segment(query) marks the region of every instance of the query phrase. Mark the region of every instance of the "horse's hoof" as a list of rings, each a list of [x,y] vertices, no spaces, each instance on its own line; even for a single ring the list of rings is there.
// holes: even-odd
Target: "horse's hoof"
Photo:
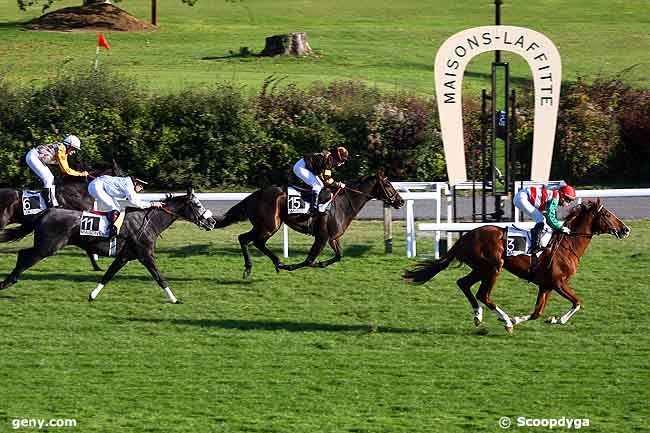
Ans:
[[[285,269],[285,265],[282,263],[280,262],[275,265],[276,273],[280,273],[281,270]]]
[[[505,329],[508,334],[509,335],[513,335],[514,331],[514,329],[512,325],[510,326],[505,326]]]
[[[177,300],[173,303],[176,304],[183,304],[184,302],[180,299],[175,299]]]
[[[251,268],[246,268],[243,273],[243,279],[247,279],[251,274]]]
[[[480,326],[482,322],[478,317],[474,317],[474,323],[475,327],[479,327]]]
[[[102,272],[103,270],[102,268],[98,267],[97,267],[93,269],[93,271],[98,272]]]
[[[92,296],[92,294],[89,294],[88,297],[88,302],[93,302],[95,300]]]
[[[545,323],[552,324],[557,324],[559,323],[559,319],[555,316],[549,316],[545,321]]]

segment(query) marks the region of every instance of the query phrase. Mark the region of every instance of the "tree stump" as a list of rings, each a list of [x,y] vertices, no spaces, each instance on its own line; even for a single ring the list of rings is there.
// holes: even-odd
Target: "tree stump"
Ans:
[[[260,54],[260,56],[270,56],[285,55],[306,56],[314,53],[309,44],[306,32],[294,32],[294,33],[270,36],[266,38],[264,50]]]

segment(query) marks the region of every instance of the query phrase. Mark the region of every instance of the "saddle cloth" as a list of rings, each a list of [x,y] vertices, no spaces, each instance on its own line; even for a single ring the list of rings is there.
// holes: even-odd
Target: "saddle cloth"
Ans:
[[[299,189],[293,186],[287,186],[287,214],[308,214],[311,206],[311,190]],[[318,205],[319,212],[324,213],[329,209],[332,201],[332,196],[330,193],[330,198],[325,202]]]
[[[83,211],[80,220],[80,235],[84,236],[101,237],[109,237],[110,233],[111,223],[106,214],[106,213],[95,211],[90,212],[86,211]],[[121,212],[118,218],[115,222],[118,234],[124,220],[125,212]]]
[[[22,192],[22,203],[23,215],[32,215],[37,214],[47,209],[47,205],[40,191],[29,191],[27,190]]]
[[[532,241],[531,234],[529,230],[519,228],[513,225],[507,227],[506,240],[506,246],[507,256],[530,255],[532,247]],[[545,227],[541,239],[541,246],[546,247],[550,242],[552,235],[552,229],[549,227]]]

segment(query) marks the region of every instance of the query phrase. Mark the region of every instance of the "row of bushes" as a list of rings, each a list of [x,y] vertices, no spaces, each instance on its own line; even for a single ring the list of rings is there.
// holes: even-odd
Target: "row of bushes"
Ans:
[[[335,82],[328,85],[316,84],[306,89],[268,79],[255,96],[232,84],[219,84],[208,90],[194,89],[163,96],[146,94],[130,80],[111,73],[99,73],[61,77],[40,87],[16,87],[0,80],[0,184],[4,186],[25,186],[35,184],[23,161],[24,155],[32,145],[59,140],[63,134],[74,133],[82,137],[81,165],[88,166],[113,159],[128,173],[149,179],[160,189],[178,188],[190,182],[202,189],[230,187],[249,188],[287,182],[293,164],[303,153],[343,145],[350,149],[354,159],[339,172],[342,178],[358,177],[382,169],[394,180],[443,180],[447,175],[433,98],[384,91],[356,82]],[[565,178],[575,183],[614,180],[624,177],[628,182],[649,180],[650,126],[650,91],[630,89],[614,78],[587,84],[581,81],[565,86],[561,105],[552,178]],[[465,97],[466,135],[469,143],[476,138],[480,113],[478,101]],[[521,108],[518,113],[518,141],[520,146],[529,147],[532,140],[532,109]]]

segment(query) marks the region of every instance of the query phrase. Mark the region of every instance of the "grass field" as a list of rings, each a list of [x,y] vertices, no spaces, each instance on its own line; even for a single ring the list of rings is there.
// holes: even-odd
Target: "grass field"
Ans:
[[[235,238],[246,226],[242,225],[209,233],[179,222],[159,241],[158,262],[184,305],[163,304],[164,295],[138,263],[130,264],[108,285],[96,303],[88,304],[85,299],[99,278],[77,249],[68,248],[29,271],[17,285],[0,294],[0,432],[11,431],[13,418],[77,419],[76,429],[46,429],[41,431],[140,432],[497,432],[501,416],[537,418],[589,418],[588,432],[623,433],[647,431],[649,389],[647,362],[650,334],[647,292],[650,221],[631,221],[632,236],[623,242],[604,235],[594,240],[573,283],[585,306],[566,327],[553,327],[540,321],[521,325],[510,338],[491,313],[478,331],[472,324],[472,310],[453,282],[463,274],[463,268],[450,268],[424,287],[407,286],[400,281],[400,272],[414,261],[403,258],[404,237],[396,238],[395,255],[384,255],[381,222],[355,222],[344,238],[345,260],[327,269],[276,274],[267,258],[255,255],[252,280],[241,280],[242,262]],[[495,300],[509,313],[531,312],[536,292],[533,286],[504,274],[495,292]],[[13,268],[16,250],[30,242],[0,245],[0,273],[3,277]],[[309,238],[292,234],[290,262],[301,260],[308,248]],[[570,305],[554,295],[545,314],[565,313]],[[512,427],[511,431],[544,431],[548,429]],[[280,239],[272,239],[274,250],[280,251]]]
[[[166,92],[193,85],[201,86],[220,81],[233,81],[257,90],[266,76],[276,74],[302,84],[339,79],[360,79],[383,88],[407,90],[425,94],[433,93],[433,59],[440,44],[451,35],[463,29],[494,23],[494,1],[444,0],[425,2],[414,0],[361,0],[352,2],[345,0],[291,0],[276,2],[265,0],[245,0],[233,3],[222,0],[199,0],[195,7],[184,6],[179,0],[159,0],[159,31],[143,33],[111,33],[106,35],[113,50],[101,54],[102,65],[133,77],[151,91]],[[506,0],[503,9],[503,23],[531,28],[546,34],[557,44],[563,59],[564,79],[573,80],[580,74],[592,78],[601,73],[610,76],[638,64],[626,77],[632,84],[647,87],[650,81],[646,73],[650,17],[646,0],[546,0],[542,1]],[[38,82],[56,75],[58,71],[90,68],[94,58],[96,33],[59,33],[23,31],[19,24],[40,15],[39,7],[21,13],[14,0],[3,0],[0,4],[0,73],[11,81]],[[307,31],[312,45],[320,55],[308,58],[223,58],[245,46],[258,53],[264,47],[264,37],[291,31]],[[486,54],[474,60],[467,71],[467,85],[474,90],[486,85],[492,55]],[[150,0],[124,0],[119,6],[146,22],[150,19]],[[504,53],[504,59],[510,61],[514,80],[527,80],[531,74],[524,61]],[[66,0],[55,3],[59,7],[81,4],[82,0]]]

